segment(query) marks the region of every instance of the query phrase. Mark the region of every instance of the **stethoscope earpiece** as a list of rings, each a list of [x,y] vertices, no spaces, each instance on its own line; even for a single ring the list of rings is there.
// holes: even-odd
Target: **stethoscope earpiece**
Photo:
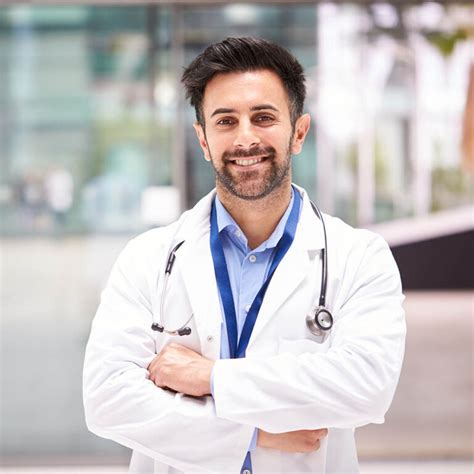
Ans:
[[[185,327],[183,328],[178,330],[177,332],[179,336],[184,336],[192,334],[190,333],[192,332],[190,327]]]
[[[164,327],[161,325],[157,323],[153,323],[151,326],[151,329],[155,331],[162,332],[164,331]]]
[[[190,327],[187,326],[173,331],[164,330],[166,329],[161,325],[157,323],[153,323],[151,326],[151,330],[157,331],[161,333],[165,332],[171,335],[175,335],[184,336],[190,335],[192,331]]]

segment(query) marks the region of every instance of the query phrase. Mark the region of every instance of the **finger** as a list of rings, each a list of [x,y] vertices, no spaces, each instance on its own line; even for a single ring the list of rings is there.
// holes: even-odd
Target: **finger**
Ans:
[[[160,376],[159,377],[159,373],[155,372],[157,373],[150,374],[150,375],[149,379],[158,387],[163,388],[164,386],[163,382]]]
[[[310,451],[319,449],[320,444],[320,440],[324,437],[324,430],[307,430],[305,434],[305,444],[306,448]]]
[[[302,452],[310,452],[318,450],[320,446],[320,441],[319,439],[315,439],[312,437],[306,437],[304,440],[302,446],[301,444],[302,449],[297,451]]]
[[[320,429],[316,430],[316,433],[319,439],[320,438],[327,436],[328,432],[328,429],[324,428],[326,429]]]
[[[149,367],[148,370],[148,379],[154,382],[155,380],[155,371],[153,370]]]
[[[317,439],[325,437],[328,434],[328,430],[326,429],[315,429],[313,430],[301,430],[304,432],[312,439]]]
[[[148,370],[151,371],[155,368],[159,360],[160,356],[159,354],[152,359],[148,367]]]

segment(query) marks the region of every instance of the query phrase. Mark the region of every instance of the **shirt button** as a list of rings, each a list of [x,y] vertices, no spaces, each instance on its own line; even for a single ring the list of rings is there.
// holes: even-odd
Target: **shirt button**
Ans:
[[[215,338],[211,335],[210,335],[208,336],[207,337],[207,342],[212,343],[214,339]]]
[[[250,254],[249,260],[251,263],[255,263],[257,259],[257,257],[256,256],[252,254],[251,256]]]
[[[242,471],[242,474],[252,474],[250,470],[246,469]]]

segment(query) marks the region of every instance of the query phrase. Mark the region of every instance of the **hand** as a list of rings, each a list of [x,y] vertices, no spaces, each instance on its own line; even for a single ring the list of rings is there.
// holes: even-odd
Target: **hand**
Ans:
[[[171,389],[184,394],[195,396],[201,396],[211,394],[210,383],[210,377],[215,361],[206,358],[186,347],[175,343],[171,343],[163,349],[152,361],[148,367],[149,375],[149,379],[155,383],[158,387]]]
[[[281,433],[269,433],[259,429],[258,431],[257,446],[293,453],[306,453],[318,450],[320,446],[320,439],[327,436],[328,430],[326,429],[312,430],[303,430]]]

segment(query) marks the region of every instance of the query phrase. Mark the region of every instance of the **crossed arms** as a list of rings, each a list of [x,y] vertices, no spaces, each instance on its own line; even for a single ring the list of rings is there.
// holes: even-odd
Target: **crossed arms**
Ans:
[[[208,359],[186,347],[178,344],[172,343],[164,348],[151,362],[148,368],[150,380],[154,382],[157,387],[170,389],[185,394],[197,397],[211,395],[211,374],[215,361]],[[299,430],[281,433],[271,433],[258,429],[257,446],[288,452],[309,452],[319,449],[321,438],[327,435],[327,429],[314,429],[310,430]]]

